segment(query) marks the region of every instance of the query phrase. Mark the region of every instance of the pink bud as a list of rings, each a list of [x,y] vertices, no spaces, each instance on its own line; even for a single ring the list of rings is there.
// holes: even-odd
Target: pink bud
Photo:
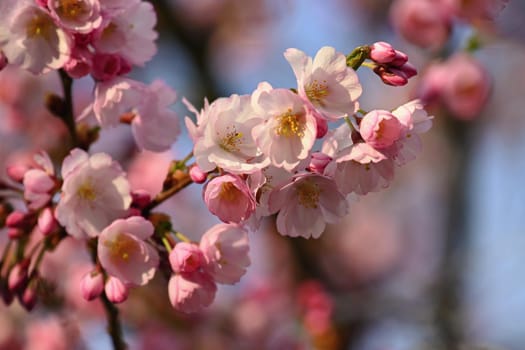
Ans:
[[[397,67],[401,67],[403,65],[408,62],[408,55],[407,55],[401,51],[395,50],[395,55],[394,59],[390,62],[389,61],[389,66]]]
[[[30,263],[30,259],[25,259],[20,262],[14,265],[9,274],[8,279],[8,287],[11,292],[19,292],[23,290],[27,286],[28,280],[28,270]]]
[[[33,279],[25,289],[22,294],[19,294],[18,298],[21,305],[29,312],[33,309],[37,302],[38,297],[37,293],[38,283],[38,279]]]
[[[11,165],[7,166],[6,170],[7,174],[13,181],[21,183],[23,181],[25,173],[30,169],[27,165],[17,164],[13,164],[15,165]]]
[[[406,76],[408,79],[416,75],[417,75],[417,71],[416,67],[411,64],[407,62],[400,67],[399,68]]]
[[[331,157],[321,152],[314,152],[311,157],[311,160],[309,166],[309,170],[316,173],[323,174],[324,170],[327,165],[332,159]]]
[[[408,79],[404,72],[398,69],[381,66],[377,66],[374,71],[381,79],[385,84],[393,86],[402,86],[408,84]]]
[[[193,182],[200,184],[204,183],[206,181],[207,177],[207,173],[202,171],[197,165],[195,165],[191,167],[189,171],[189,174]]]
[[[376,42],[370,46],[371,51],[370,52],[370,58],[374,61],[381,64],[385,63],[389,63],[396,58],[396,52],[392,46],[392,45],[386,42]]]
[[[55,218],[54,219],[53,211],[51,208],[47,207],[43,209],[43,210],[40,214],[38,220],[38,226],[41,232],[44,236],[46,236],[53,232],[57,227],[57,222]]]
[[[186,272],[192,272],[198,269],[204,265],[205,261],[204,255],[198,245],[182,242],[176,245],[169,255],[169,260],[173,271],[177,273]]]
[[[10,228],[24,228],[27,224],[29,220],[28,221],[28,216],[27,214],[17,210],[18,211],[14,211],[7,216],[6,221],[6,226]]]
[[[83,77],[87,75],[91,72],[92,66],[91,60],[85,57],[72,57],[66,63],[63,68],[71,78],[77,79]]]
[[[320,118],[316,118],[316,138],[319,139],[323,138],[326,134],[328,131],[328,122],[324,119]]]
[[[8,237],[13,240],[19,239],[19,238],[23,236],[24,233],[25,232],[17,228],[8,228],[7,233]]]
[[[82,296],[86,301],[90,301],[96,299],[101,295],[104,290],[104,278],[102,273],[98,270],[94,270],[84,275],[81,281],[81,292]]]
[[[360,125],[360,133],[365,142],[377,149],[383,149],[388,147],[405,135],[406,130],[406,126],[401,123],[393,114],[385,110],[373,110],[365,115],[362,119]]]
[[[51,191],[55,187],[55,183],[52,177],[48,173],[43,170],[39,169],[29,169],[25,174],[23,180],[24,185],[25,189],[25,193],[47,193]]]
[[[212,277],[208,274],[198,271],[196,271],[190,274],[180,274],[172,275],[168,284],[168,292],[170,301],[173,307],[180,312],[189,313],[197,312],[210,305],[214,300],[217,289],[217,287]]]
[[[121,281],[117,277],[110,276],[105,285],[104,289],[107,297],[109,301],[116,304],[121,303],[127,300],[129,293],[129,288]]]

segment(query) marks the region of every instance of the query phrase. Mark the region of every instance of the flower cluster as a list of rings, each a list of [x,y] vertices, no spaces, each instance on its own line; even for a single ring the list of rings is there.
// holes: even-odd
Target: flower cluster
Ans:
[[[289,49],[284,53],[296,76],[298,85],[295,91],[273,87],[267,82],[261,83],[251,95],[233,95],[208,104],[199,112],[192,108],[196,115],[196,124],[187,116],[186,123],[195,144],[194,153],[199,181],[206,181],[200,174],[207,173],[209,180],[204,186],[203,197],[211,213],[226,223],[247,224],[256,227],[262,217],[277,213],[277,229],[281,234],[294,237],[318,238],[324,230],[327,223],[334,223],[348,213],[348,197],[353,194],[363,195],[387,186],[393,178],[395,166],[399,166],[414,158],[420,148],[419,134],[428,130],[432,122],[419,101],[412,101],[392,111],[374,110],[367,113],[359,109],[358,99],[362,91],[356,72],[347,65],[347,57],[330,47],[323,47],[313,59],[297,49]],[[377,43],[368,48],[370,58],[382,67],[399,67],[398,78],[407,80],[411,75],[405,75],[400,70],[412,70],[405,55],[385,43]],[[321,150],[315,150],[316,139],[322,141]],[[387,46],[393,57],[386,57]],[[330,131],[329,124],[339,125]]]
[[[146,84],[124,77],[135,65],[144,65],[155,53],[156,17],[151,4],[140,0],[59,0],[37,1],[24,0],[1,8],[4,17],[0,25],[0,67],[10,64],[37,74],[58,71],[64,88],[64,96],[48,96],[47,108],[66,124],[71,139],[63,159],[39,152],[31,165],[13,165],[7,168],[8,179],[0,181],[0,189],[21,200],[14,207],[6,197],[0,198],[0,228],[6,227],[9,239],[0,262],[0,291],[7,304],[16,296],[28,310],[35,306],[41,282],[40,265],[45,255],[64,240],[71,238],[86,244],[92,260],[90,271],[82,277],[79,288],[81,296],[88,301],[98,298],[114,303],[127,301],[129,289],[146,285],[160,272],[166,277],[170,303],[176,310],[187,313],[199,311],[213,302],[218,284],[233,284],[238,282],[250,264],[248,230],[257,229],[263,218],[275,214],[278,232],[290,237],[318,238],[328,223],[335,223],[349,212],[349,198],[385,188],[393,179],[395,167],[412,160],[420,149],[419,134],[430,129],[431,120],[417,99],[392,110],[376,109],[366,112],[358,105],[362,90],[356,71],[361,66],[370,67],[387,85],[402,86],[417,73],[406,55],[384,42],[363,46],[346,55],[330,47],[322,47],[313,58],[298,49],[287,49],[284,55],[296,76],[297,86],[293,88],[274,88],[267,82],[260,83],[253,93],[220,98],[205,105],[201,112],[184,100],[197,119],[186,118],[186,125],[194,144],[193,153],[171,165],[160,192],[153,196],[143,190],[132,190],[123,166],[108,154],[88,152],[97,137],[88,135],[123,123],[130,124],[138,149],[160,152],[170,148],[180,131],[177,115],[169,108],[176,100],[176,93],[160,80]],[[223,222],[208,229],[197,244],[175,229],[169,215],[157,211],[157,206],[191,183],[203,184],[203,199],[210,211]],[[90,74],[96,83],[91,102],[80,115],[74,115],[71,81]],[[98,124],[85,135],[81,134],[80,123],[91,122]]]

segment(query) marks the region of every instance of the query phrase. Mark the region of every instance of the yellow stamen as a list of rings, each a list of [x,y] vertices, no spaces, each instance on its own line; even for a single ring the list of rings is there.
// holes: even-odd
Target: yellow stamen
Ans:
[[[83,199],[89,201],[93,201],[95,200],[97,195],[90,181],[86,180],[78,189],[77,191],[77,195]]]
[[[313,82],[305,86],[306,95],[310,101],[314,104],[322,106],[324,105],[323,99],[329,94],[326,79],[321,83],[318,82],[318,80],[314,80]]]
[[[27,23],[26,32],[27,36],[31,38],[37,37],[41,37],[48,38],[53,31],[54,26],[52,20],[44,14],[35,14],[28,24]]]
[[[239,145],[243,144],[242,143],[243,133],[237,131],[235,127],[234,126],[232,131],[228,131],[225,136],[220,139],[219,145],[222,149],[228,152],[239,152],[240,150]],[[231,129],[227,126],[227,130]]]
[[[305,126],[301,119],[300,115],[293,114],[291,109],[288,109],[287,112],[277,117],[278,121],[278,125],[275,129],[276,134],[280,136],[290,137],[293,136],[297,136],[301,137],[304,136],[304,130]]]
[[[300,183],[296,188],[299,204],[306,208],[315,209],[317,208],[321,191],[316,183],[307,180]]]
[[[72,20],[87,15],[89,11],[84,1],[80,0],[61,0],[55,10],[61,18],[66,18]]]
[[[138,243],[127,235],[121,233],[112,241],[105,241],[104,244],[109,250],[110,256],[113,260],[121,260],[125,262],[129,260],[131,252],[139,250]]]
[[[224,182],[221,184],[220,193],[219,195],[222,200],[229,202],[235,202],[242,194],[240,190],[231,182]]]

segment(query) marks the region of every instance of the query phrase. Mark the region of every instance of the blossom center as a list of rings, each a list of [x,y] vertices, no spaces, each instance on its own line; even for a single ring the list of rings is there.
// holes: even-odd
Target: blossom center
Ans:
[[[220,191],[219,195],[222,200],[229,202],[234,202],[242,195],[240,190],[231,182],[223,182],[220,187]]]
[[[296,136],[302,137],[304,134],[304,127],[305,127],[300,118],[297,114],[292,113],[292,109],[288,109],[287,112],[277,117],[278,123],[277,127],[276,127],[275,131],[278,136],[283,136],[287,137]]]
[[[86,15],[90,12],[83,0],[59,0],[56,9],[57,14],[62,18],[66,18],[72,20],[73,20]]]
[[[104,245],[109,249],[109,253],[112,259],[119,260],[128,261],[132,252],[140,250],[140,248],[137,241],[130,237],[128,234],[121,233],[113,240],[104,241]]]
[[[50,18],[49,18],[43,14],[35,14],[31,20],[27,24],[26,28],[26,32],[27,36],[31,38],[38,37],[49,38],[51,33],[53,32],[53,23]]]
[[[298,197],[299,204],[306,208],[312,209],[316,209],[318,206],[319,199],[321,191],[316,183],[309,181],[305,181],[297,185],[296,189]]]
[[[305,91],[308,98],[311,102],[317,105],[324,105],[323,99],[328,95],[328,87],[325,79],[321,84],[318,80],[314,80],[313,82],[305,86]]]
[[[94,201],[96,198],[96,192],[93,187],[93,186],[90,181],[86,181],[78,188],[77,192],[78,196],[83,199],[89,201]]]
[[[219,146],[224,150],[228,152],[239,152],[240,150],[238,146],[242,144],[242,140],[243,134],[244,133],[238,132],[234,127],[232,131],[227,131],[226,135],[222,137],[219,143]],[[231,129],[227,126],[227,130]]]

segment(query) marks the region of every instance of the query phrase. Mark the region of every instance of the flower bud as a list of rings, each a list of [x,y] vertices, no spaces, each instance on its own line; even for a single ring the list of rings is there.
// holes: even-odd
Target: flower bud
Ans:
[[[400,67],[408,62],[408,55],[400,51],[396,50],[395,51],[395,55],[394,59],[390,62],[389,63],[390,66],[396,67]]]
[[[381,64],[385,63],[389,63],[396,58],[396,52],[391,44],[384,42],[376,42],[370,46],[370,58],[374,61]]]
[[[28,271],[30,263],[30,259],[25,259],[20,262],[14,265],[9,274],[8,279],[8,287],[11,292],[19,292],[23,290],[27,286],[28,280]]]
[[[169,255],[169,260],[173,271],[177,273],[185,272],[189,273],[194,271],[198,269],[204,265],[205,261],[204,255],[199,247],[195,244],[181,242],[176,245]]]
[[[195,165],[190,168],[189,172],[190,178],[191,178],[193,182],[200,184],[204,183],[207,179],[207,173],[201,170],[198,166],[199,165]]]
[[[127,300],[129,293],[129,288],[121,281],[117,277],[110,276],[105,285],[104,289],[108,300],[115,304],[123,302]]]
[[[6,226],[9,228],[23,228],[27,226],[29,219],[28,221],[28,216],[27,214],[17,210],[12,212],[7,216],[6,221]]]
[[[24,233],[25,232],[17,228],[8,228],[7,233],[9,239],[14,240],[18,239],[23,236]]]
[[[46,236],[53,232],[57,227],[57,222],[55,218],[54,219],[53,211],[51,208],[47,207],[43,209],[38,218],[38,227],[43,235]]]
[[[38,284],[39,283],[38,278],[34,278],[25,289],[18,297],[20,303],[29,313],[33,309],[37,302],[38,296],[37,294]]]
[[[25,174],[29,169],[30,168],[26,165],[20,164],[14,164],[6,167],[6,171],[9,178],[16,182],[21,183],[22,183]]]
[[[331,157],[321,152],[314,152],[311,157],[311,159],[310,163],[308,167],[309,170],[316,173],[323,174],[324,170],[327,165],[332,159]]]
[[[328,122],[324,119],[320,118],[316,118],[316,138],[319,139],[323,138],[326,134],[328,131]]]
[[[81,292],[82,296],[86,301],[90,301],[96,299],[101,295],[104,290],[104,279],[103,274],[99,271],[95,269],[84,276],[81,281]]]
[[[121,57],[115,54],[110,54],[98,53],[93,56],[92,60],[93,64],[91,73],[94,79],[98,81],[108,81],[118,76],[121,70]]]
[[[373,70],[381,79],[385,84],[393,86],[402,86],[408,84],[408,79],[405,73],[398,69],[382,66],[378,66]]]

